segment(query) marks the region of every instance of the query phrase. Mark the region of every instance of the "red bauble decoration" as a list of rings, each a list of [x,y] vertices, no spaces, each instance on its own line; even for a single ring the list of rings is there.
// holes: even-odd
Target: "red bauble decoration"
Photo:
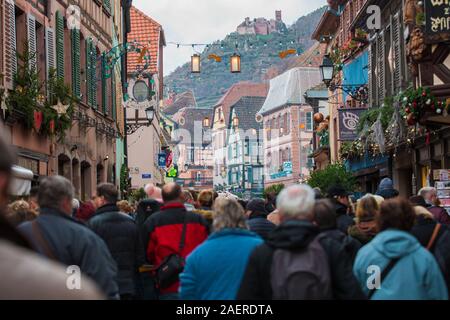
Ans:
[[[34,127],[36,131],[39,131],[42,125],[43,119],[43,115],[42,111],[34,111]]]
[[[54,134],[55,130],[55,120],[51,119],[53,120],[50,120],[49,127],[51,134]]]
[[[411,114],[411,112],[410,108],[406,108],[405,111],[405,112],[409,114],[410,112]]]
[[[407,123],[409,126],[413,126],[417,123],[415,118],[414,114],[409,114],[407,117]]]
[[[427,95],[425,91],[422,93],[423,98],[424,97],[426,97],[426,95]]]

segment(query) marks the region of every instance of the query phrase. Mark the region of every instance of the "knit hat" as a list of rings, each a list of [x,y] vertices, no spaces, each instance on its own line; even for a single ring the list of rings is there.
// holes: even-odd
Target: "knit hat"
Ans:
[[[269,214],[266,209],[264,200],[260,199],[251,199],[246,206],[246,210],[252,212],[252,214],[262,215],[266,216]]]

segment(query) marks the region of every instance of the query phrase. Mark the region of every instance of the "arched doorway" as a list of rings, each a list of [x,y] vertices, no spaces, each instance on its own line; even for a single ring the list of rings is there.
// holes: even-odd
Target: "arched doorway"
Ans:
[[[71,180],[72,179],[71,174],[72,169],[71,165],[71,161],[69,157],[68,156],[64,154],[60,154],[58,157],[58,175],[63,176],[69,180]]]
[[[100,163],[98,164],[97,165],[97,181],[96,179],[97,186],[105,181],[105,170],[104,166]]]
[[[78,159],[73,159],[72,162],[72,181],[75,191],[75,196],[78,200],[80,198],[81,194],[81,181],[80,163]]]
[[[82,201],[84,201],[89,200],[92,196],[92,170],[91,166],[88,162],[84,161],[82,161],[80,165],[81,172],[80,179],[80,183],[81,193],[80,197]]]

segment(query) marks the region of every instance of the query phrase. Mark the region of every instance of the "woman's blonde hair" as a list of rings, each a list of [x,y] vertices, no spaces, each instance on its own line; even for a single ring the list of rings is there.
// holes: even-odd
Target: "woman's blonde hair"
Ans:
[[[214,202],[213,211],[213,227],[214,231],[217,231],[228,228],[234,228],[247,229],[245,212],[241,205],[237,201],[233,199],[223,198],[219,198]]]
[[[356,211],[356,217],[358,221],[363,221],[374,220],[376,216],[379,212],[380,210],[380,206],[376,199],[373,195],[369,194],[368,194],[358,200]]]
[[[121,201],[117,202],[117,206],[121,212],[126,213],[131,213],[133,212],[133,208],[126,199]]]
[[[36,211],[32,210],[28,202],[22,200],[18,200],[8,205],[6,217],[13,225],[17,226],[24,222],[33,220],[37,218],[38,214]]]

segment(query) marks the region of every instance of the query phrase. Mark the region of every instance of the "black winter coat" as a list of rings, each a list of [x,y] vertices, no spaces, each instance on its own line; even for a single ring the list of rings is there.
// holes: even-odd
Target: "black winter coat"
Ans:
[[[340,203],[335,200],[333,200],[335,205],[335,210],[337,218],[337,228],[341,231],[347,235],[348,234],[348,230],[350,226],[354,225],[354,221],[352,217],[347,214],[347,211],[348,207]]]
[[[145,260],[145,255],[138,228],[132,218],[120,212],[117,206],[113,204],[109,204],[98,209],[93,217],[88,222],[89,227],[104,240],[112,256],[117,263],[118,271],[117,279],[120,295],[128,294],[129,295],[137,295],[137,281],[139,274],[139,267],[143,265]]]
[[[287,221],[276,228],[270,235],[266,243],[256,248],[252,253],[249,259],[237,297],[238,300],[272,300],[271,275],[271,270],[273,255],[276,249],[297,250],[304,248],[319,234],[319,229],[310,222],[306,221]],[[328,256],[330,267],[333,295],[335,299],[347,300],[354,299],[366,299],[365,294],[361,291],[360,286],[353,274],[351,257],[341,249],[342,245],[330,237],[324,237],[320,242]]]
[[[336,241],[340,244],[342,245],[342,250],[344,250],[351,258],[351,260],[352,266],[354,262],[357,254],[362,245],[359,241],[352,237],[348,236],[341,231],[337,229],[330,229],[328,230],[322,230],[321,234],[322,233],[326,235],[326,236]]]
[[[109,299],[119,299],[119,292],[116,280],[117,274],[117,266],[108,249],[103,240],[83,224],[77,221],[57,210],[48,208],[40,208],[40,214],[36,220],[38,223],[42,236],[48,244],[57,261],[68,266],[78,266],[83,274],[87,275],[95,282]],[[32,226],[31,222],[27,222],[19,226],[19,231],[23,233],[29,240],[32,244],[35,250],[45,255],[45,250],[40,244],[32,230]]]
[[[136,216],[135,220],[138,227],[141,228],[143,227],[146,220],[153,214],[160,211],[160,209],[162,205],[157,200],[151,199],[144,199],[138,204]]]
[[[450,291],[450,228],[444,225],[441,225],[441,228],[435,241],[433,246],[431,247],[430,251],[436,259],[444,277],[448,288]],[[422,246],[427,247],[437,223],[432,219],[424,218],[423,216],[419,216],[416,221],[417,221],[416,225],[412,228],[411,232],[418,240],[422,245]]]
[[[249,221],[248,219],[247,224],[250,230],[251,231],[257,234],[266,241],[270,232],[275,229],[276,225],[269,221],[268,221],[266,217],[261,215],[259,216],[250,216]]]

